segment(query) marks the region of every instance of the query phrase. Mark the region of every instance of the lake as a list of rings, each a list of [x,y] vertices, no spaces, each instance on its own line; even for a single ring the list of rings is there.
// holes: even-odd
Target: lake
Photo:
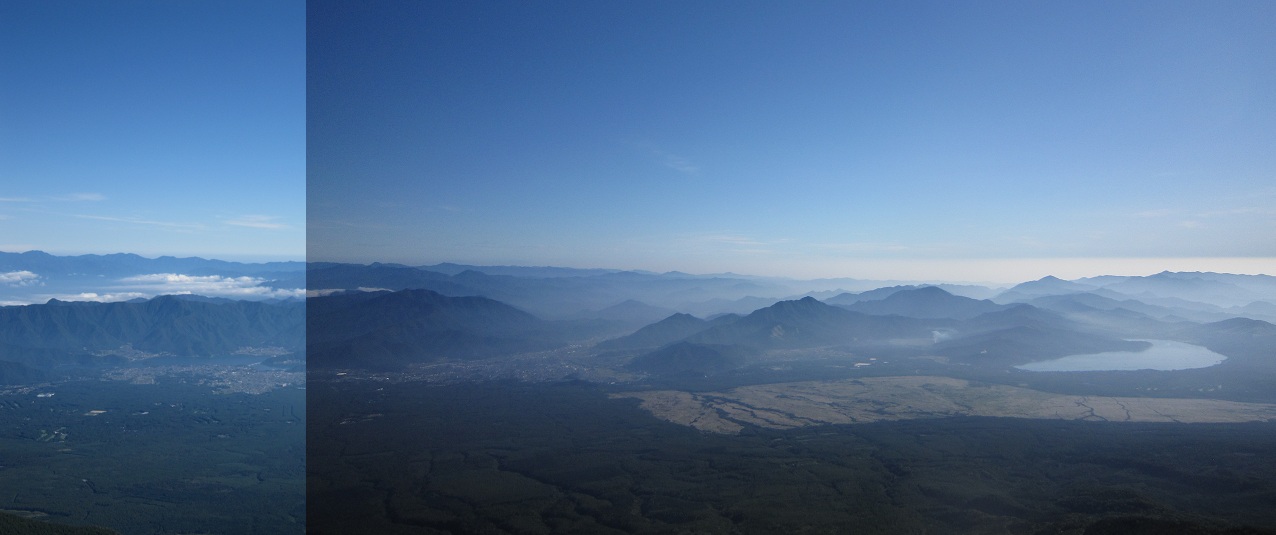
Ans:
[[[1152,344],[1148,349],[1136,352],[1124,351],[1074,355],[1016,366],[1016,368],[1028,371],[1106,371],[1129,370],[1160,370],[1164,371],[1200,368],[1216,365],[1228,358],[1201,346],[1168,340],[1144,340]]]

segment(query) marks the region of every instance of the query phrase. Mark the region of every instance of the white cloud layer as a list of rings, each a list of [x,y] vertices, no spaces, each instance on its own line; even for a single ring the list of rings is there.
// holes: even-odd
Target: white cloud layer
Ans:
[[[51,298],[69,302],[74,301],[114,302],[126,301],[139,298],[149,298],[150,296],[137,292],[98,293],[94,292],[82,292],[75,294],[66,294],[50,296]]]
[[[16,271],[0,273],[0,284],[13,287],[21,287],[34,286],[42,284],[39,275],[33,272],[32,271]]]
[[[197,276],[169,273],[132,276],[121,279],[119,288],[155,295],[192,294],[213,297],[222,297],[236,299],[298,298],[305,296],[305,289],[279,289],[263,286],[265,279],[245,276],[241,277],[225,277],[217,275]]]

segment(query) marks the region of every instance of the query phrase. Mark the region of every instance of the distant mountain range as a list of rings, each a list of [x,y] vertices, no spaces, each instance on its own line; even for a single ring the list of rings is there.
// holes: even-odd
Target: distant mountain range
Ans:
[[[168,293],[188,293],[225,296],[240,299],[262,299],[299,297],[305,286],[306,265],[302,262],[240,263],[194,257],[180,258],[168,256],[147,258],[134,254],[59,256],[39,251],[29,251],[24,253],[0,252],[0,305],[42,303],[52,298],[67,300],[120,300],[120,295],[128,298],[151,297]]]
[[[643,327],[631,334],[599,343],[596,347],[601,350],[624,350],[660,347],[686,338],[710,328],[714,323],[683,313],[676,313],[655,323]],[[739,317],[731,317],[732,321]]]
[[[1006,306],[954,296],[934,287],[898,292],[876,303],[893,312],[930,303],[942,311],[927,317],[863,313],[829,305],[810,297],[776,303],[743,316],[725,316],[711,321],[678,312],[630,334],[595,344],[596,351],[630,351],[634,356],[629,368],[650,373],[716,373],[745,362],[746,357],[767,351],[833,347],[862,352],[891,346],[917,354],[934,354],[983,365],[1011,366],[1040,359],[1079,353],[1142,349],[1146,342],[1131,342],[1028,304]],[[400,369],[408,364],[487,358],[563,347],[586,334],[570,322],[546,321],[502,303],[482,297],[450,297],[428,290],[404,290],[395,292],[354,292],[310,299],[308,354],[312,368],[353,368]],[[972,307],[990,310],[978,315]]]
[[[482,296],[501,301],[547,319],[582,318],[628,301],[670,313],[679,312],[705,317],[723,313],[745,314],[784,300],[794,300],[811,294],[832,295],[825,302],[876,315],[902,303],[867,305],[862,310],[850,306],[859,302],[878,301],[898,292],[934,286],[953,296],[1002,305],[1051,296],[1088,293],[1118,301],[1135,299],[1144,304],[1162,307],[1166,313],[1197,321],[1216,321],[1230,317],[1251,317],[1276,321],[1276,277],[1261,275],[1235,275],[1211,273],[1161,273],[1144,277],[1110,276],[1067,281],[1050,276],[1004,289],[952,284],[883,284],[879,281],[848,279],[800,280],[743,276],[731,274],[698,276],[675,272],[662,274],[615,270],[439,264],[420,268],[395,264],[355,264],[311,263],[308,272],[310,290],[376,288],[392,290],[428,289],[450,296]],[[944,317],[968,316],[988,306],[966,303],[968,311],[947,310]],[[858,292],[834,290],[833,284],[864,288]],[[916,313],[922,308],[898,309],[901,314]]]
[[[556,273],[552,276],[519,276],[487,273],[471,269],[450,275],[421,268],[383,264],[364,265],[317,263],[310,266],[307,276],[311,292],[335,289],[426,289],[450,296],[481,296],[500,301],[549,319],[580,318],[582,311],[600,311],[630,301],[630,309],[636,304],[665,309],[660,313],[665,314],[711,300],[733,300],[752,295],[791,295],[795,289],[782,284],[741,278],[697,277],[680,274],[652,274],[640,272],[588,272],[576,275]],[[493,272],[503,273],[511,270],[501,269]],[[713,314],[719,310],[704,311]]]
[[[879,300],[861,300],[842,306],[848,310],[875,315],[896,315],[917,318],[936,319],[940,318],[957,319],[969,319],[982,314],[1005,309],[1007,305],[1000,305],[987,300],[979,300],[954,295],[938,287],[928,286],[914,289],[908,289],[892,292]]]
[[[299,263],[243,264],[187,258],[147,259],[133,255],[63,257],[31,252],[0,254],[0,271],[38,273],[42,283],[64,278],[95,281],[139,272],[179,272],[190,276],[245,277],[280,285],[308,281],[311,295],[304,310],[300,303],[249,302],[191,296],[158,298],[106,304],[51,301],[45,304],[0,308],[0,374],[36,377],[51,364],[82,362],[126,346],[138,351],[194,356],[228,352],[243,346],[274,345],[306,352],[311,368],[399,369],[415,363],[499,358],[507,355],[565,348],[570,344],[628,360],[628,370],[654,374],[719,374],[766,352],[827,348],[856,353],[887,351],[894,355],[928,355],[970,365],[1003,367],[1070,354],[1145,348],[1139,338],[1167,338],[1222,347],[1262,363],[1276,316],[1276,278],[1264,276],[1166,272],[1144,277],[1112,276],[1066,281],[1051,276],[1003,290],[959,285],[891,284],[851,292],[803,281],[724,274],[706,276],[597,269],[440,264],[425,267],[379,264]],[[865,282],[838,278],[835,283],[850,286]]]
[[[700,276],[623,271],[436,265],[431,269],[397,265],[311,264],[308,276],[313,288],[337,291],[378,288],[392,291],[343,293],[311,299],[310,346],[311,366],[401,366],[408,363],[485,358],[585,343],[596,351],[633,355],[629,369],[650,373],[716,373],[745,361],[745,357],[769,351],[829,347],[861,352],[889,350],[896,354],[929,354],[971,364],[1003,367],[1070,354],[1142,349],[1148,344],[1129,339],[1142,337],[1209,338],[1218,344],[1220,337],[1191,334],[1203,322],[1226,320],[1247,312],[1258,316],[1276,311],[1276,306],[1261,299],[1276,296],[1271,277],[1189,273],[1163,273],[1147,277],[1103,277],[1069,282],[1050,276],[1002,291],[968,286],[946,286],[964,296],[935,285],[893,285],[852,293],[802,286],[802,282],[728,275]],[[626,330],[599,342],[603,324]],[[801,293],[834,294],[824,302]]]
[[[167,256],[148,258],[129,253],[98,255],[58,256],[39,251],[29,251],[21,253],[0,252],[0,272],[19,271],[29,271],[45,276],[121,277],[143,273],[181,273],[190,275],[263,276],[284,273],[294,274],[305,271],[305,262],[285,262],[243,263],[193,257],[182,258]]]
[[[1255,302],[1276,302],[1276,277],[1265,275],[1242,275],[1201,272],[1166,272],[1145,276],[1107,276],[1065,281],[1052,276],[1019,284],[992,299],[999,302],[1021,301],[1043,296],[1076,293],[1095,293],[1115,298],[1135,298],[1146,302],[1150,300],[1175,300],[1187,303],[1199,303],[1219,307],[1245,306]]]
[[[308,331],[308,365],[314,368],[356,368],[399,369],[410,363],[420,363],[446,359],[465,360],[554,348],[565,344],[570,329],[563,325],[548,322],[503,303],[482,297],[449,297],[430,290],[417,289],[392,292],[354,292],[309,299],[307,319]]]

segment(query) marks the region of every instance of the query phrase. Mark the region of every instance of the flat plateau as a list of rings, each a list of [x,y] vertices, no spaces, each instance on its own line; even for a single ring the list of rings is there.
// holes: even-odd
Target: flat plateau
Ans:
[[[965,380],[936,376],[901,376],[832,381],[810,381],[747,386],[720,392],[694,392],[663,390],[617,393],[612,398],[639,398],[641,407],[662,419],[712,433],[738,434],[747,424],[776,430],[815,425],[868,423],[880,421],[968,416],[1139,422],[1226,423],[1276,421],[1276,405],[1204,399],[1064,395],[1005,385],[974,384]]]

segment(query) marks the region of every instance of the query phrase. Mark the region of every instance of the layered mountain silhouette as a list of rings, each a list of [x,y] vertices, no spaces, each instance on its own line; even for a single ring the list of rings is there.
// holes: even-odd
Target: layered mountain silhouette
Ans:
[[[101,255],[58,256],[40,251],[28,251],[22,253],[0,252],[0,273],[12,271],[29,271],[44,276],[119,277],[147,273],[180,273],[190,275],[251,276],[265,276],[269,278],[280,275],[290,276],[306,271],[306,265],[302,262],[284,262],[244,263],[194,257],[179,258],[170,256],[148,258],[129,253],[120,253]]]
[[[126,347],[150,354],[167,354],[180,357],[204,357],[226,355],[245,347],[281,347],[294,351],[303,351],[305,342],[305,305],[300,302],[262,302],[196,299],[183,296],[161,296],[148,300],[112,303],[51,301],[42,305],[0,307],[0,361],[22,364],[26,370],[9,366],[5,374],[33,373],[62,364],[93,364],[92,354]]]
[[[874,315],[894,315],[933,319],[943,318],[954,319],[969,319],[982,314],[1005,309],[1006,305],[999,305],[990,301],[973,299],[954,295],[938,287],[929,286],[913,289],[904,289],[890,293],[880,300],[862,300],[843,306],[848,310]]]
[[[638,350],[664,344],[634,359],[636,369],[664,374],[681,369],[673,361],[682,358],[714,363],[708,369],[686,364],[688,370],[710,373],[729,363],[741,364],[744,357],[775,349],[797,349],[836,346],[857,351],[896,347],[896,354],[931,354],[945,356],[955,361],[985,365],[1008,366],[1073,354],[1112,351],[1135,351],[1148,347],[1148,342],[1129,341],[1065,318],[1056,313],[1023,304],[1006,306],[955,296],[935,287],[893,292],[884,300],[860,302],[893,312],[886,315],[866,314],[828,305],[810,297],[777,303],[719,326],[687,315],[675,315],[648,326],[630,335],[598,344],[600,350]],[[937,317],[923,318],[894,314],[912,310]],[[943,316],[969,316],[981,310],[992,310],[963,320]],[[931,312],[926,309],[927,302],[936,308]]]
[[[757,311],[729,324],[717,326],[689,337],[687,341],[704,344],[741,345],[763,349],[791,349],[838,345],[851,345],[872,341],[907,338],[929,338],[937,324],[928,320],[895,316],[876,316],[850,311],[823,303],[811,297],[796,300],[783,301]]]
[[[427,289],[449,296],[482,296],[515,306],[545,319],[581,319],[583,311],[600,312],[630,299],[663,311],[654,321],[677,311],[705,318],[726,312],[745,314],[781,301],[796,300],[804,295],[827,295],[839,287],[866,287],[858,293],[843,292],[827,299],[827,304],[847,306],[857,303],[886,300],[891,294],[935,286],[957,297],[990,298],[997,304],[1027,302],[1040,297],[1088,293],[1119,301],[1134,300],[1168,309],[1170,313],[1194,321],[1211,321],[1264,312],[1264,304],[1276,303],[1276,277],[1206,273],[1164,273],[1143,277],[1109,276],[1069,281],[1050,276],[1020,284],[1005,290],[970,285],[869,285],[873,282],[851,279],[827,279],[808,281],[723,274],[711,275],[565,268],[442,264],[420,267],[391,264],[352,264],[312,263],[309,268],[310,290],[383,288],[388,290]],[[1133,309],[1157,317],[1154,313]]]
[[[983,332],[938,343],[931,351],[960,362],[988,365],[1012,366],[1035,361],[1072,355],[1120,351],[1140,351],[1150,347],[1150,343],[1143,341],[1135,341],[1059,328],[1027,325],[1020,325]]]
[[[592,320],[612,323],[618,332],[627,332],[660,320],[676,312],[671,309],[653,306],[633,299],[629,299],[597,311],[582,311],[574,316],[573,319],[582,320]]]
[[[875,301],[884,299],[898,292],[917,289],[922,287],[915,285],[898,285],[896,286],[884,287],[857,293],[852,293],[848,292],[839,294],[824,300],[827,304],[842,306],[850,305],[864,301]]]
[[[1086,292],[1095,290],[1097,286],[1063,280],[1053,276],[1047,276],[1037,280],[1021,283],[998,295],[992,300],[1002,303],[1018,301],[1044,296]]]
[[[1229,308],[1185,298],[1208,289],[1211,296],[1229,288],[1268,288],[1267,278],[1213,274],[1162,274],[1146,277],[1111,277],[1066,281],[1052,276],[1021,284],[999,294],[996,301],[965,297],[932,285],[893,285],[856,293],[842,292],[824,302],[813,297],[793,298],[755,297],[761,290],[789,290],[769,279],[597,270],[436,265],[446,273],[399,265],[312,265],[311,280],[321,285],[370,288],[427,287],[394,292],[395,297],[363,292],[312,299],[312,331],[323,333],[311,338],[310,361],[318,366],[401,366],[408,362],[485,358],[557,347],[630,324],[628,334],[599,342],[591,347],[614,358],[632,358],[630,369],[655,374],[712,374],[770,351],[830,347],[860,353],[887,351],[892,355],[939,355],[959,363],[1004,367],[1071,354],[1137,350],[1148,345],[1130,338],[1208,339],[1217,346],[1226,336],[1222,327],[1202,327],[1202,322],[1225,320],[1241,310],[1265,311],[1270,304],[1256,300]],[[703,319],[715,310],[746,307],[755,304],[746,314]],[[557,318],[577,318],[573,329],[561,320],[545,321],[539,310],[557,309]],[[992,289],[959,286],[960,291],[978,295],[991,295]],[[1138,290],[1150,296],[1142,299],[1124,293]],[[585,328],[585,318],[607,327]]]
[[[1242,318],[1233,318],[1227,320],[1204,324],[1183,324],[1178,335],[1189,341],[1206,347],[1229,356],[1229,361],[1232,365],[1253,371],[1255,378],[1261,378],[1276,390],[1276,325],[1265,321]]]
[[[587,270],[439,265],[422,268],[388,264],[357,265],[349,264],[315,263],[310,265],[308,273],[309,288],[313,290],[376,288],[391,290],[426,289],[450,296],[482,296],[509,304],[547,319],[579,319],[579,311],[600,311],[630,300],[663,310],[653,321],[676,311],[706,316],[725,312],[746,313],[778,301],[781,297],[759,297],[794,295],[801,286],[785,280],[748,278],[740,276],[699,276],[673,272],[661,274],[631,271]],[[436,267],[447,272],[430,271]]]
[[[658,322],[648,325],[629,335],[599,343],[596,347],[601,350],[616,350],[650,348],[658,347],[679,341],[709,328],[713,325],[708,321],[697,318],[688,314],[676,313]]]
[[[225,354],[245,346],[280,346],[299,350],[304,344],[304,306],[301,302],[271,303],[243,301],[205,302],[175,296],[161,296],[146,301],[111,303],[51,301],[44,305],[0,307],[0,337],[8,346],[66,351],[114,349],[127,344],[138,350],[182,356],[204,356]]]
[[[408,364],[448,360],[466,360],[548,349],[566,344],[567,336],[564,327],[541,319],[503,303],[483,297],[450,297],[428,290],[405,290],[394,292],[357,292],[309,299],[308,316],[308,364],[313,368],[361,368],[398,369]]]
[[[1102,286],[1106,290],[1117,292],[1135,297],[1171,297],[1223,306],[1243,306],[1256,300],[1256,296],[1268,294],[1272,288],[1266,288],[1268,292],[1257,293],[1255,288],[1244,288],[1233,283],[1195,274],[1164,272],[1145,277],[1131,277],[1124,280]],[[1261,278],[1254,278],[1250,281],[1265,281]]]

